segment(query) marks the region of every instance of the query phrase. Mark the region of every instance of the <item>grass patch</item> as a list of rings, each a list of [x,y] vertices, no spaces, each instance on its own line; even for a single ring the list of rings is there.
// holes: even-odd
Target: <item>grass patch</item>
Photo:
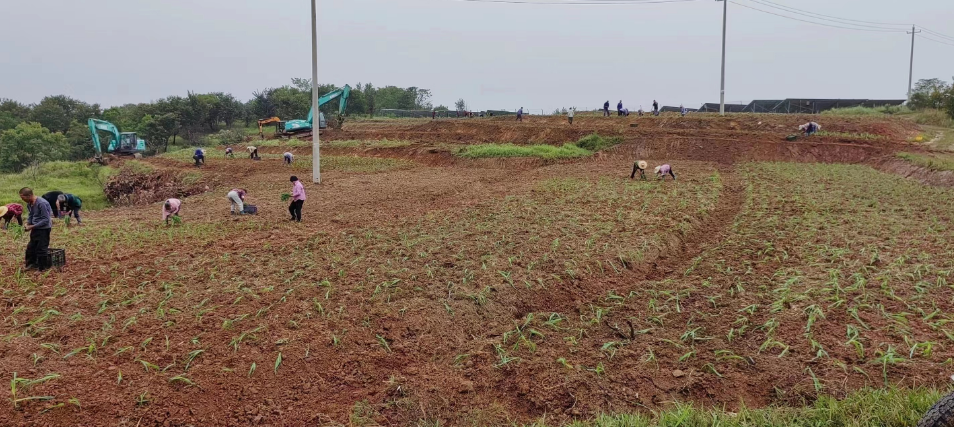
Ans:
[[[35,173],[28,169],[18,174],[0,174],[0,204],[21,203],[18,193],[22,187],[32,187],[36,194],[40,195],[47,192],[56,190],[77,195],[83,200],[83,210],[90,210],[102,209],[109,206],[102,188],[109,176],[116,172],[115,169],[85,162],[44,162]]]
[[[622,141],[622,137],[603,137],[596,133],[591,134],[586,136],[577,141],[576,146],[594,152],[598,151],[617,145]]]
[[[321,144],[324,146],[339,148],[395,148],[404,147],[412,145],[412,142],[399,140],[355,140],[333,141]]]
[[[915,112],[912,116],[916,124],[940,127],[954,128],[954,119],[944,111],[935,109],[926,109]]]
[[[902,152],[897,154],[898,157],[915,165],[936,171],[954,171],[954,159],[948,156],[936,155],[930,155]]]
[[[915,112],[906,106],[895,106],[869,107],[855,106],[857,107],[837,108],[821,112],[821,115],[834,116],[874,116],[883,115],[908,114]]]
[[[837,137],[857,139],[873,140],[884,139],[885,136],[866,133],[833,132],[827,131],[818,131],[815,135],[822,136]]]
[[[546,159],[559,159],[585,157],[593,154],[593,152],[579,147],[573,144],[565,144],[561,147],[543,144],[520,146],[512,144],[480,144],[465,147],[458,155],[462,157],[471,158],[497,158],[520,157],[536,157]]]
[[[155,169],[152,165],[138,160],[126,161],[122,166],[120,170],[127,170],[133,173],[142,174],[152,173]]]
[[[843,401],[824,395],[811,405],[799,408],[775,407],[760,409],[748,409],[744,407],[735,413],[717,410],[702,409],[689,405],[678,404],[673,408],[655,413],[651,416],[641,415],[605,415],[589,421],[568,424],[573,427],[624,427],[687,426],[753,427],[760,426],[791,427],[826,426],[867,427],[898,427],[915,425],[921,417],[942,395],[935,389],[892,389],[866,389],[850,394]],[[545,427],[544,422],[532,427]]]
[[[623,140],[619,137],[603,137],[595,132],[582,138],[574,144],[567,143],[562,146],[555,146],[543,144],[527,145],[501,144],[480,144],[467,146],[458,152],[458,156],[469,158],[495,158],[518,157],[536,157],[546,159],[559,159],[585,157],[593,154],[598,151],[617,145]]]

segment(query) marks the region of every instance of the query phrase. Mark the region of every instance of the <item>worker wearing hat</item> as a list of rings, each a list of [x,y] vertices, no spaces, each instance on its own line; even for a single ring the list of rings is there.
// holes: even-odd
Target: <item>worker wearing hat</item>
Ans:
[[[5,206],[0,206],[0,219],[3,219],[2,229],[6,230],[10,222],[15,218],[20,226],[23,227],[23,221],[22,217],[23,209],[22,205],[18,203],[13,203]]]
[[[633,170],[631,175],[631,179],[634,179],[637,172],[639,172],[641,179],[646,180],[645,171],[648,167],[648,162],[640,160],[634,163]]]

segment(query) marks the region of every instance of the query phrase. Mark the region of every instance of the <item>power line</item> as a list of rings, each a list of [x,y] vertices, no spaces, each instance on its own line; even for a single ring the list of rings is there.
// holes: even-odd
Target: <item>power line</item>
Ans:
[[[949,43],[944,41],[936,40],[927,36],[919,35],[918,37],[928,40],[933,41],[937,43],[943,44],[951,46],[954,46],[954,43]]]
[[[843,21],[847,21],[877,25],[900,26],[904,26],[906,27],[912,25],[909,23],[905,24],[897,23],[891,23],[868,21],[837,17],[818,13],[783,5],[769,0],[761,0],[767,3],[769,3],[783,9],[788,9],[822,17],[830,18]]]
[[[924,27],[918,26],[918,27],[924,31],[933,35],[944,39],[948,39],[952,41],[954,41],[954,37],[948,36],[938,32],[928,29]]]
[[[742,4],[735,1],[730,1],[735,5],[753,10],[772,15],[788,19],[802,22],[817,25],[835,28],[859,31],[876,32],[892,33],[905,32],[905,30],[871,29],[848,27],[833,25],[802,19],[767,11]]]
[[[786,12],[824,21],[834,22],[839,24],[848,25],[859,27],[871,28],[896,31],[900,29],[872,25],[858,24],[844,21],[852,21],[847,19],[831,17],[827,17],[827,15],[815,16],[814,15],[821,15],[808,12],[803,12],[797,9],[790,8],[794,10],[788,10],[789,8],[777,5],[766,0],[750,0],[750,1],[769,7],[781,10]],[[903,24],[907,26],[911,24]]]
[[[699,0],[607,0],[585,1],[575,0],[577,1],[556,1],[552,0],[546,1],[518,0],[457,0],[458,1],[480,3],[526,4],[531,5],[634,5],[690,2]]]

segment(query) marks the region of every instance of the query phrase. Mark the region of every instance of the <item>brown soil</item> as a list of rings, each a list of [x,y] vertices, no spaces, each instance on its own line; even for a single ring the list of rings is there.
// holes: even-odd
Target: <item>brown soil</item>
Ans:
[[[328,169],[320,187],[309,184],[303,224],[288,223],[278,194],[288,191],[288,174],[277,160],[208,161],[201,180],[183,184],[191,163],[147,158],[159,173],[120,175],[107,192],[121,204],[141,204],[88,213],[86,229],[56,230],[53,243],[67,246],[71,264],[62,272],[20,280],[5,273],[0,371],[34,379],[55,371],[63,378],[35,386],[36,392],[57,396],[60,408],[34,400],[0,412],[0,425],[164,426],[311,425],[412,425],[422,419],[446,425],[497,425],[546,418],[555,423],[606,412],[654,409],[676,400],[721,407],[795,402],[793,396],[812,398],[805,390],[801,363],[766,353],[715,376],[694,368],[676,372],[681,353],[656,344],[666,333],[636,335],[625,322],[647,315],[635,309],[619,309],[600,322],[583,321],[611,295],[639,292],[650,283],[679,279],[696,258],[724,242],[744,202],[744,187],[735,165],[748,160],[870,164],[928,182],[936,178],[889,160],[896,152],[921,150],[905,142],[915,128],[898,120],[825,119],[825,130],[882,135],[879,140],[820,138],[786,143],[783,138],[811,117],[757,116],[688,119],[667,117],[614,120],[579,118],[572,128],[559,118],[532,117],[520,125],[503,118],[404,123],[347,123],[344,129],[321,135],[328,140],[374,139],[411,140],[411,146],[395,148],[324,148],[322,155],[411,159],[418,167],[373,173]],[[647,215],[643,228],[661,236],[639,261],[594,257],[619,272],[566,277],[574,257],[598,251],[569,237],[573,228],[604,220],[613,233],[634,233],[604,199],[584,220],[534,204],[552,197],[545,185],[616,184],[628,178],[633,159],[674,163],[682,182],[705,190],[717,172],[723,185],[713,206],[692,206],[694,215]],[[527,159],[461,160],[444,145],[495,142],[563,144],[593,132],[624,137],[624,143],[592,158],[566,161]],[[494,344],[515,345],[509,334],[532,314],[545,338],[528,337],[539,348],[511,350],[529,360],[503,366]],[[937,384],[941,364],[911,364],[892,368],[888,379],[906,384]],[[182,207],[189,234],[158,226],[158,201],[170,196],[189,196]],[[490,248],[507,247],[515,253],[538,255],[563,237],[574,248],[535,267],[526,259],[496,259]],[[224,212],[226,190],[242,185],[263,215],[238,218]],[[543,328],[548,313],[562,313],[581,332],[567,369],[553,362],[568,355],[571,332]],[[860,377],[841,376],[835,368],[817,368],[835,395],[866,385]],[[844,322],[831,318],[818,340],[844,342]],[[532,215],[553,214],[539,243],[534,241]],[[647,369],[641,358],[648,347],[656,346],[662,369]],[[311,154],[308,147],[263,147],[261,153]],[[0,258],[2,272],[16,271],[22,240],[16,254]],[[610,361],[600,345],[625,341]],[[697,296],[683,304],[704,311],[708,302]],[[500,230],[479,227],[511,214]],[[607,375],[590,372],[605,363],[613,368]],[[687,325],[674,323],[667,331],[678,334]],[[59,314],[29,324],[53,308]],[[195,385],[170,380],[180,374]],[[78,397],[81,407],[66,403],[68,397]],[[779,389],[793,392],[784,399],[776,394]],[[204,350],[189,363],[188,352]],[[673,231],[678,218],[686,231]]]

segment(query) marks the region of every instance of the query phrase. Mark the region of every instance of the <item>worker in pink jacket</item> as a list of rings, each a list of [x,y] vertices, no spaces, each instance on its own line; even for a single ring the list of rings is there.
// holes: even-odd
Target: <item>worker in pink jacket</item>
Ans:
[[[163,205],[162,212],[162,220],[166,223],[167,227],[171,218],[179,215],[181,204],[181,200],[174,198],[170,198],[165,201]]]
[[[293,185],[291,203],[289,207],[289,213],[290,211],[292,221],[301,222],[302,214],[302,207],[306,197],[305,191],[303,185],[296,175],[289,178]]]

